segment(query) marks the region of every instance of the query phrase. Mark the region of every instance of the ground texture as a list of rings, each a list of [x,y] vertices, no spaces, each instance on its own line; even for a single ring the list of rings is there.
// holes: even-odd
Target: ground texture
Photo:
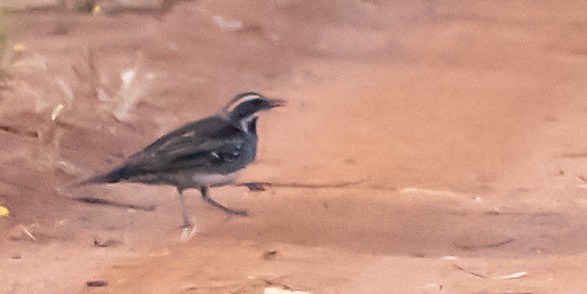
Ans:
[[[239,3],[232,1],[166,1],[163,10],[151,1],[146,7],[120,7],[106,1],[90,13],[68,7],[35,9],[12,7],[1,16],[3,53],[0,70],[0,204],[10,209],[10,216],[0,216],[0,293],[268,293],[267,287],[323,293],[585,293],[587,289],[587,116],[587,5],[581,1],[470,1],[308,1],[282,0]],[[288,107],[262,115],[259,125],[260,142],[258,161],[247,169],[240,181],[267,181],[275,184],[257,193],[238,185],[211,190],[213,197],[231,207],[249,210],[250,218],[227,217],[202,201],[196,191],[187,191],[190,214],[199,231],[186,240],[180,240],[180,213],[174,188],[126,184],[73,188],[75,182],[113,167],[157,137],[181,125],[219,111],[234,94],[247,89],[288,100]],[[98,205],[71,200],[89,196],[128,206]]]

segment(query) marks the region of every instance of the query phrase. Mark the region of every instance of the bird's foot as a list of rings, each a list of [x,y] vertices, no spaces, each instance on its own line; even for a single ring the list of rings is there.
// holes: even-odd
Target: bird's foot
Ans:
[[[209,197],[208,193],[208,189],[205,187],[201,189],[202,197],[205,201],[214,206],[222,210],[227,213],[229,217],[232,215],[244,216],[244,217],[248,216],[248,215],[247,211],[243,210],[235,210],[227,207],[219,203],[213,199]]]
[[[180,226],[181,230],[180,239],[182,241],[186,241],[190,239],[197,233],[197,229],[194,227],[188,222],[187,222]]]
[[[236,215],[244,217],[248,217],[249,216],[247,211],[245,210],[234,210],[230,209],[228,212],[229,215]]]
[[[225,211],[227,214],[226,221],[230,220],[230,218],[234,215],[242,216],[243,217],[247,217],[249,216],[247,211],[245,210],[238,210],[226,209]]]

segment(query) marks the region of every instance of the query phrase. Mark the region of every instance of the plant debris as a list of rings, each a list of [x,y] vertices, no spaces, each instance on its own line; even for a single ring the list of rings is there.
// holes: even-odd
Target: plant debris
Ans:
[[[37,242],[37,238],[25,225],[21,224],[20,225],[16,225],[11,231],[9,235],[9,239],[12,240],[19,241],[24,240],[27,238],[35,242]]]
[[[54,108],[51,115],[51,120],[54,121],[55,121],[65,106],[63,103],[58,103]]]
[[[110,239],[102,240],[98,238],[94,237],[93,240],[93,246],[95,247],[99,247],[103,248],[108,247],[113,247],[122,244],[122,242],[118,240],[114,239]]]
[[[21,135],[26,137],[35,138],[39,138],[39,133],[35,131],[32,131],[22,130],[18,128],[12,126],[4,125],[0,125],[0,131],[3,131],[17,135]]]
[[[311,292],[299,290],[294,290],[287,288],[283,288],[272,286],[270,287],[265,287],[263,293],[264,294],[310,294]]]
[[[254,191],[265,191],[269,187],[277,187],[296,188],[319,189],[343,188],[360,184],[366,181],[364,180],[360,180],[358,181],[348,181],[329,183],[314,184],[312,183],[306,183],[286,182],[282,183],[262,182],[252,182],[238,183],[234,186],[246,186],[249,190]]]
[[[455,268],[471,275],[479,278],[486,279],[487,277],[487,276],[471,271],[455,264],[453,264],[453,268],[454,266]]]
[[[265,251],[267,252],[263,253],[262,258],[265,260],[272,260],[276,259],[278,251],[276,250],[273,250],[269,251]]]
[[[457,243],[453,244],[460,249],[467,250],[482,249],[486,249],[499,247],[513,242],[517,239],[511,238],[510,238],[494,243],[485,244],[473,245],[466,245],[456,244]]]
[[[528,272],[523,271],[519,272],[515,272],[511,274],[499,276],[491,277],[481,274],[477,273],[455,264],[452,264],[455,268],[476,277],[484,279],[490,278],[503,280],[516,279],[522,278],[528,274]]]
[[[91,280],[86,282],[87,287],[103,287],[108,286],[108,282],[104,280]]]
[[[2,216],[6,217],[10,215],[10,209],[6,206],[2,204],[0,204],[0,216]]]
[[[518,279],[527,275],[529,273],[527,272],[516,272],[508,275],[500,276],[495,277],[495,279],[501,279],[505,280],[510,279]]]

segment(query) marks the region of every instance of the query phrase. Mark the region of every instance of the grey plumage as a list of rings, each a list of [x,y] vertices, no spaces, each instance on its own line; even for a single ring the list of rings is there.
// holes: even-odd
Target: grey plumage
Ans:
[[[258,140],[256,131],[257,115],[261,111],[284,105],[284,101],[268,99],[255,92],[246,92],[238,95],[226,106],[221,114],[202,119],[188,124],[163,136],[132,156],[122,165],[108,172],[83,181],[81,184],[92,184],[126,182],[135,182],[147,184],[165,184],[177,187],[180,199],[185,228],[190,226],[185,212],[183,196],[183,190],[189,188],[198,188],[206,201],[230,214],[246,215],[246,211],[233,210],[225,207],[208,196],[208,187],[224,185],[233,181],[233,175],[255,160]]]

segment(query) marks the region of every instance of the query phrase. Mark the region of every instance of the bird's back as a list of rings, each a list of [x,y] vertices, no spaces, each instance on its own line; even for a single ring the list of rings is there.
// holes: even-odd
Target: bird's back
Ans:
[[[231,174],[245,167],[255,159],[256,153],[257,137],[255,133],[246,133],[236,127],[228,120],[221,116],[213,116],[186,125],[163,136],[146,147],[141,151],[134,154],[121,166],[106,174],[97,177],[88,182],[117,182],[121,180],[151,184],[168,184],[180,187],[195,187],[199,185],[193,178],[193,174],[215,174],[224,175]]]

